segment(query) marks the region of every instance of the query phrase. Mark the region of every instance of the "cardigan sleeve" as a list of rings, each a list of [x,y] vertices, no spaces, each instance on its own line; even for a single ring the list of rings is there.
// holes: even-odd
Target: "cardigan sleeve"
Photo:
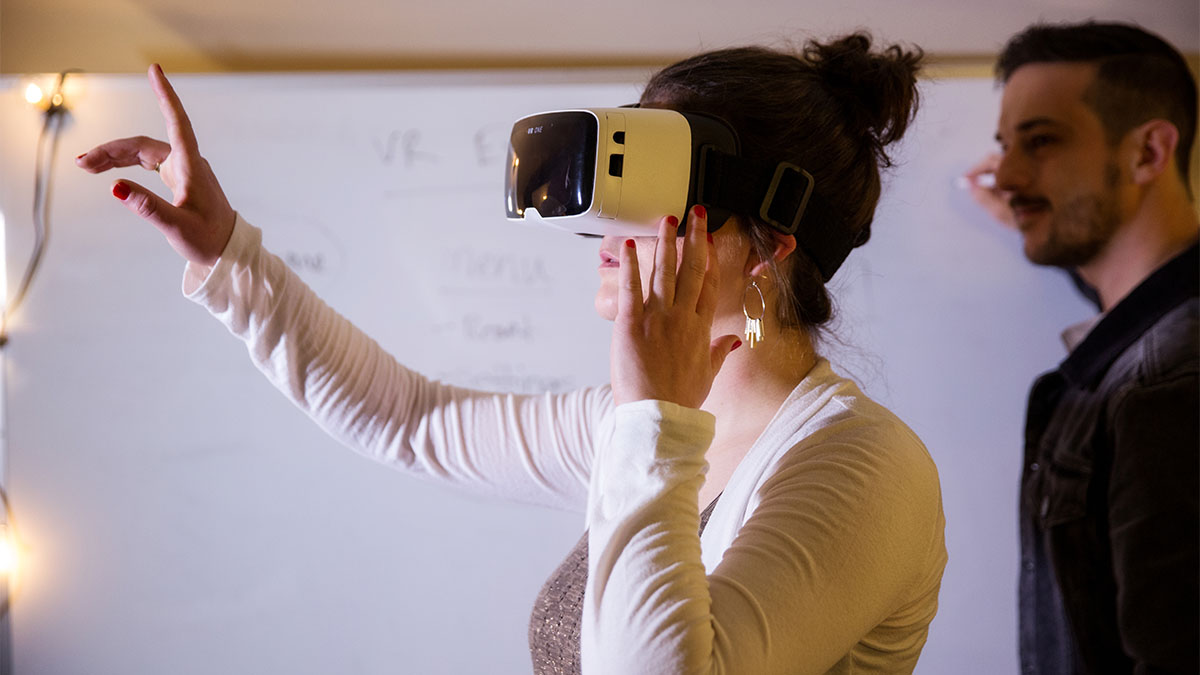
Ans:
[[[932,462],[915,436],[886,427],[876,431],[856,420],[810,436],[786,451],[750,500],[757,502],[713,572],[705,573],[698,534],[698,492],[705,471],[704,454],[713,437],[713,419],[706,413],[652,400],[618,406],[611,443],[599,446],[588,511],[590,556],[582,641],[583,673],[753,673],[761,675],[827,672],[849,657],[865,672],[911,672],[934,614],[944,560],[940,491]]]
[[[503,395],[454,387],[432,381],[408,369],[321,300],[284,262],[261,246],[261,232],[238,216],[231,239],[218,263],[211,269],[189,265],[184,276],[183,294],[204,307],[245,343],[254,364],[278,389],[328,433],[356,451],[385,464],[478,493],[582,511],[586,500],[594,438],[610,415],[611,399],[609,387],[585,389],[562,395]]]

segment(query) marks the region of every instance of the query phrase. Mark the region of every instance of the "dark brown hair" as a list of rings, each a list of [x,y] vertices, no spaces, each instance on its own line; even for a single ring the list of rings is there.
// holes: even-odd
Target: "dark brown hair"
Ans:
[[[1115,145],[1132,129],[1151,119],[1164,119],[1175,125],[1180,135],[1175,157],[1180,175],[1190,192],[1188,177],[1191,151],[1197,122],[1197,84],[1181,54],[1162,39],[1134,25],[1118,23],[1086,22],[1060,25],[1034,24],[1008,41],[996,64],[997,78],[1004,83],[1022,66],[1033,63],[1064,62],[1094,63],[1097,67],[1096,79],[1085,93],[1085,101],[1102,121],[1109,144]]]
[[[758,47],[726,49],[697,55],[663,69],[651,78],[641,98],[642,105],[710,114],[728,122],[740,137],[742,156],[765,163],[791,162],[811,172],[816,184],[799,228],[841,228],[855,238],[855,247],[867,241],[881,189],[880,168],[892,165],[885,147],[902,137],[917,109],[916,75],[923,51],[893,46],[874,52],[870,35],[859,32],[827,42],[810,41],[797,53]],[[832,318],[832,303],[819,270],[800,248],[783,266],[774,266],[779,297],[779,318],[785,327],[817,328]],[[762,260],[771,260],[775,246],[774,231],[753,214],[737,214]]]

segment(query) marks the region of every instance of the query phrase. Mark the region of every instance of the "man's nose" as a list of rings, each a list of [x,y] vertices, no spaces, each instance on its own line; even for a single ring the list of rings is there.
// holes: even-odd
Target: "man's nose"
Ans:
[[[1018,191],[1028,186],[1032,175],[1031,167],[1020,157],[1020,153],[1006,152],[1001,155],[995,174],[996,187],[1005,191]]]

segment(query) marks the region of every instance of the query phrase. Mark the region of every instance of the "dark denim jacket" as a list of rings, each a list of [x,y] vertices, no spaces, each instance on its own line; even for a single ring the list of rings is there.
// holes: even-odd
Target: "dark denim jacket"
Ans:
[[[1107,314],[1056,370],[1039,377],[1030,394],[1021,495],[1020,649],[1023,673],[1043,675],[1086,673],[1200,673],[1200,449],[1200,326],[1198,322],[1200,258],[1195,244],[1155,272]]]

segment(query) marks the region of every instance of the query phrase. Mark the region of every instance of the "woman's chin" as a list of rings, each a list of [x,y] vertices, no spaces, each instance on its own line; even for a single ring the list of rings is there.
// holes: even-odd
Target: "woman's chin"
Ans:
[[[616,300],[615,296],[611,293],[606,293],[604,288],[602,287],[595,297],[595,310],[600,317],[608,321],[614,321],[617,313]]]

